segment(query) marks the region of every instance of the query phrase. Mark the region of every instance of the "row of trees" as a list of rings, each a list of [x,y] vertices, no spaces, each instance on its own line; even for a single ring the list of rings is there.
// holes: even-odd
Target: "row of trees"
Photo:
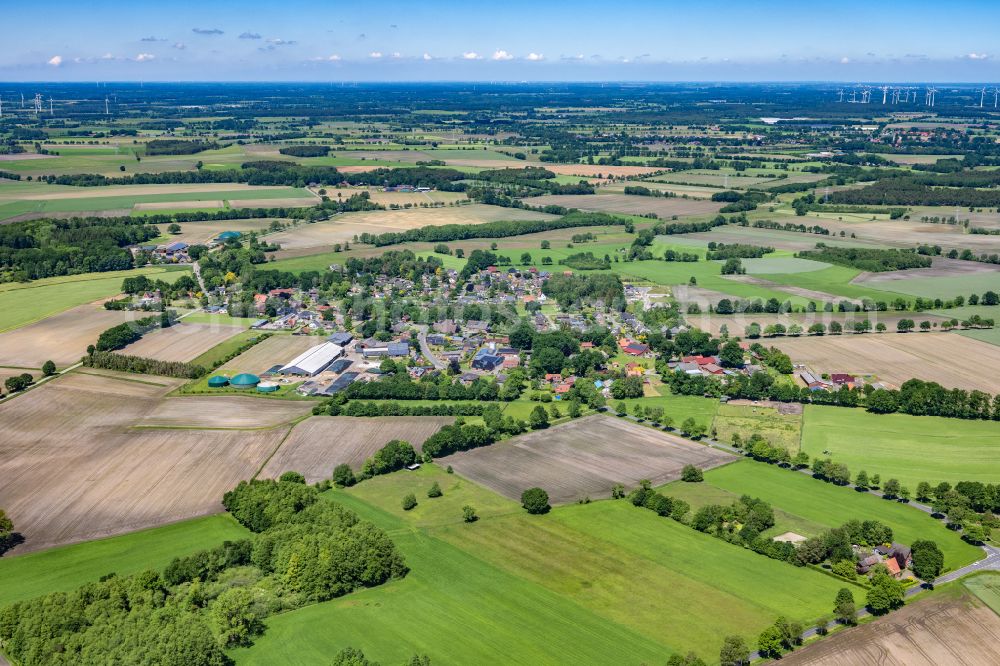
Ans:
[[[83,366],[88,367],[141,374],[146,374],[187,379],[196,379],[206,374],[207,370],[204,366],[187,362],[167,361],[106,351],[95,351],[82,358]]]

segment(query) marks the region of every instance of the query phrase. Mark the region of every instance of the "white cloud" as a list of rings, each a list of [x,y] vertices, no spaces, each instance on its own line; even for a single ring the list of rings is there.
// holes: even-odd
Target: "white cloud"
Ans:
[[[136,62],[145,62],[149,61],[154,60],[156,56],[152,54],[146,53],[140,53],[135,57]]]
[[[382,58],[383,54],[382,53],[377,51],[374,51],[369,54],[370,58],[374,59],[378,59]]]
[[[434,59],[435,58],[428,53],[426,51],[421,58],[425,61],[430,61]]]
[[[511,60],[515,57],[505,50],[499,49],[494,52],[492,56],[492,60],[497,61],[504,61]]]
[[[337,54],[331,54],[327,59],[327,60],[332,62],[336,62],[341,60],[341,56]]]
[[[582,54],[575,54],[577,55],[561,56],[561,60],[570,60],[581,61],[586,57]]]
[[[462,58],[466,60],[478,60],[482,58],[479,54],[473,51],[469,51],[462,54]]]
[[[113,60],[114,58],[113,53],[112,55],[109,51],[108,53],[106,53],[102,56],[101,57],[102,60]]]
[[[54,67],[59,67],[63,62],[63,58],[59,55],[55,55],[47,61],[47,64]]]
[[[845,56],[840,59],[840,64],[848,64],[852,61],[846,56]]]
[[[183,50],[186,49],[186,45],[184,43],[180,42],[175,42],[177,43],[174,43],[172,48],[179,50]]]
[[[966,57],[971,60],[987,60],[989,57],[989,55],[985,53],[980,53],[970,52]]]
[[[535,53],[531,52],[526,56],[526,60],[533,61],[540,61],[544,59],[544,55],[539,53]]]
[[[394,52],[390,55],[394,59],[399,59],[402,57],[400,52]]]
[[[265,40],[270,44],[277,46],[288,46],[297,44],[296,40],[286,40],[279,38],[272,38]]]
[[[262,37],[259,33],[255,33],[247,31],[242,33],[238,36],[239,39],[250,40],[258,40]]]

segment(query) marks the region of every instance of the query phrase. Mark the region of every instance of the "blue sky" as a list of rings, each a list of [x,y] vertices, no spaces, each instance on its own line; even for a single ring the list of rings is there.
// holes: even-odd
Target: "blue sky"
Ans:
[[[5,41],[0,53],[0,81],[165,80],[307,80],[326,81],[539,80],[909,81],[1000,82],[1000,4],[997,0],[820,2],[805,0],[720,1],[614,0],[467,2],[440,1],[382,2],[218,0],[190,1],[57,0],[12,4],[3,9]]]

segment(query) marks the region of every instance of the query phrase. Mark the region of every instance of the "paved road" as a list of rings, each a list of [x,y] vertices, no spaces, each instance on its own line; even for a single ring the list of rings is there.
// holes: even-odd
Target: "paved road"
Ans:
[[[417,325],[418,333],[418,340],[422,353],[433,366],[439,370],[447,370],[448,364],[434,355],[427,342],[426,337],[428,329],[426,325]]]

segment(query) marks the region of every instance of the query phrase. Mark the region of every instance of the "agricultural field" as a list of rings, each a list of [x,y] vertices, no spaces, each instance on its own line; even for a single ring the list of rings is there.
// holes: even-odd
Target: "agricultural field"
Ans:
[[[455,422],[453,417],[413,417],[377,418],[313,416],[296,425],[277,451],[268,461],[260,473],[261,478],[278,478],[283,472],[291,470],[303,473],[308,484],[330,478],[334,467],[346,462],[356,471],[360,470],[362,463],[390,440],[397,439],[410,442],[419,452],[424,441],[443,426]]]
[[[310,410],[309,403],[292,401],[256,400],[250,397],[235,395],[220,395],[208,397],[171,396],[159,402],[134,422],[134,427],[149,428],[177,428],[181,429],[220,428],[254,429],[271,428],[290,423],[308,414]]]
[[[712,425],[717,440],[726,443],[733,441],[733,437],[736,433],[745,441],[755,434],[759,434],[773,445],[783,447],[793,455],[798,452],[802,425],[802,406],[795,404],[753,404],[743,401],[733,401],[720,405]]]
[[[255,430],[172,428],[132,428],[161,404],[165,394],[180,383],[167,378],[77,371],[56,379],[0,406],[0,419],[5,425],[5,436],[0,447],[0,477],[7,479],[0,489],[0,503],[14,520],[26,540],[15,552],[23,552],[99,538],[218,512],[222,493],[254,473],[283,439],[288,427]],[[201,405],[202,410],[211,410],[211,402]],[[200,408],[188,403],[191,412]]]
[[[957,666],[988,666],[1000,662],[1000,617],[967,591],[958,587],[908,605],[899,611],[870,623],[844,631],[783,657],[780,663],[795,666],[851,666],[877,663],[883,666],[936,666],[942,664],[953,664]]]
[[[141,339],[123,348],[120,353],[166,361],[188,362],[244,330],[239,327],[181,322],[173,326],[153,331],[144,335]]]
[[[502,220],[551,219],[555,217],[547,214],[480,204],[472,204],[443,208],[414,208],[399,210],[380,210],[349,213],[335,217],[328,221],[304,225],[269,236],[268,241],[281,245],[282,250],[274,254],[278,260],[320,252],[319,247],[328,249],[335,243],[354,242],[354,236],[364,233],[378,234],[390,232],[400,232],[419,227],[452,224],[476,224]]]
[[[717,653],[721,635],[739,632],[750,642],[779,613],[807,622],[824,613],[841,583],[821,574],[764,558],[622,502],[606,501],[555,508],[548,516],[527,516],[513,504],[469,482],[432,468],[414,473],[400,472],[327,495],[390,531],[412,570],[405,580],[267,619],[267,633],[251,648],[233,652],[239,664],[293,664],[332,653],[346,644],[361,647],[369,657],[389,664],[415,652],[430,654],[436,664],[511,662],[544,664],[579,663],[662,662],[671,652],[694,650],[707,660]],[[473,504],[482,518],[472,525],[461,523],[461,505]],[[398,498],[409,491],[418,496],[418,506],[408,513],[399,509]],[[424,492],[433,480],[439,480],[445,496],[426,500]],[[296,656],[287,652],[290,643],[300,647]],[[317,624],[337,629],[316,633]],[[490,607],[488,615],[473,609]]]
[[[225,541],[246,538],[249,533],[228,514],[219,514],[179,522],[112,537],[15,556],[0,557],[0,575],[4,580],[4,586],[0,590],[0,606],[57,591],[70,591],[86,583],[95,581],[113,571],[120,575],[127,575],[151,568],[162,569],[175,557],[214,547]]]
[[[318,199],[303,188],[263,187],[235,184],[171,184],[167,185],[131,185],[51,190],[44,184],[33,189],[4,195],[5,188],[0,185],[0,219],[29,214],[36,216],[47,214],[111,211],[127,214],[133,210],[155,210],[155,206],[166,205],[170,209],[221,208],[227,201],[233,208],[284,206],[313,206]]]
[[[609,406],[616,407],[619,402],[624,402],[631,414],[637,404],[647,409],[651,407],[659,407],[663,409],[665,417],[670,418],[675,426],[679,426],[685,419],[692,418],[695,422],[709,429],[719,407],[718,399],[695,396],[673,395],[664,388],[664,395],[660,396],[612,401]]]
[[[961,540],[960,535],[945,528],[943,523],[914,508],[898,502],[884,500],[868,493],[862,493],[814,479],[808,475],[747,459],[705,472],[705,483],[733,493],[738,496],[745,494],[765,500],[775,508],[806,521],[830,528],[837,527],[851,520],[877,519],[893,528],[895,539],[903,543],[926,538],[935,540],[945,556],[944,570],[957,569],[981,558],[982,550]],[[843,462],[834,454],[834,460]]]
[[[948,388],[976,389],[992,393],[1000,392],[1000,350],[996,346],[953,333],[934,332],[886,333],[854,334],[774,338],[766,343],[782,350],[797,364],[805,364],[818,373],[847,373],[863,375],[874,375],[880,380],[896,386],[912,378],[937,382]],[[971,364],[955,360],[975,358],[976,362]]]
[[[541,431],[530,433],[483,448],[457,453],[442,459],[440,464],[453,466],[456,472],[515,500],[526,489],[535,486],[545,488],[555,503],[566,503],[586,497],[596,498],[609,496],[614,483],[633,485],[645,477],[659,484],[680,476],[681,468],[688,463],[707,469],[731,461],[732,455],[634,423],[606,415],[592,415]]]
[[[962,581],[962,585],[970,591],[996,613],[1000,616],[1000,573],[994,572],[984,572],[978,575],[967,578]]]
[[[0,332],[8,331],[62,312],[71,308],[117,295],[120,291],[123,278],[138,275],[145,275],[151,279],[160,279],[170,283],[188,272],[188,268],[156,266],[130,270],[99,273],[91,273],[42,279],[26,283],[0,283],[0,312],[5,313],[0,326]]]
[[[85,355],[88,345],[94,344],[101,332],[113,326],[139,317],[142,313],[123,311],[109,311],[97,304],[87,304],[74,307],[60,313],[0,334],[0,366],[10,366],[38,368],[47,360],[51,360],[61,369],[76,362]]]
[[[936,484],[942,481],[955,482],[963,480],[991,483],[1000,478],[1000,423],[989,421],[977,421],[928,416],[912,416],[899,414],[879,415],[856,409],[810,405],[805,407],[801,449],[813,457],[822,455],[825,450],[836,462],[845,463],[853,473],[863,469],[870,474],[879,473],[883,479],[897,478],[912,491],[921,480]]]
[[[673,216],[706,216],[716,214],[723,204],[706,200],[675,198],[659,198],[620,194],[598,194],[591,195],[549,195],[527,198],[525,202],[536,206],[557,205],[589,211],[635,215],[647,213],[655,213],[662,219],[669,219]]]

